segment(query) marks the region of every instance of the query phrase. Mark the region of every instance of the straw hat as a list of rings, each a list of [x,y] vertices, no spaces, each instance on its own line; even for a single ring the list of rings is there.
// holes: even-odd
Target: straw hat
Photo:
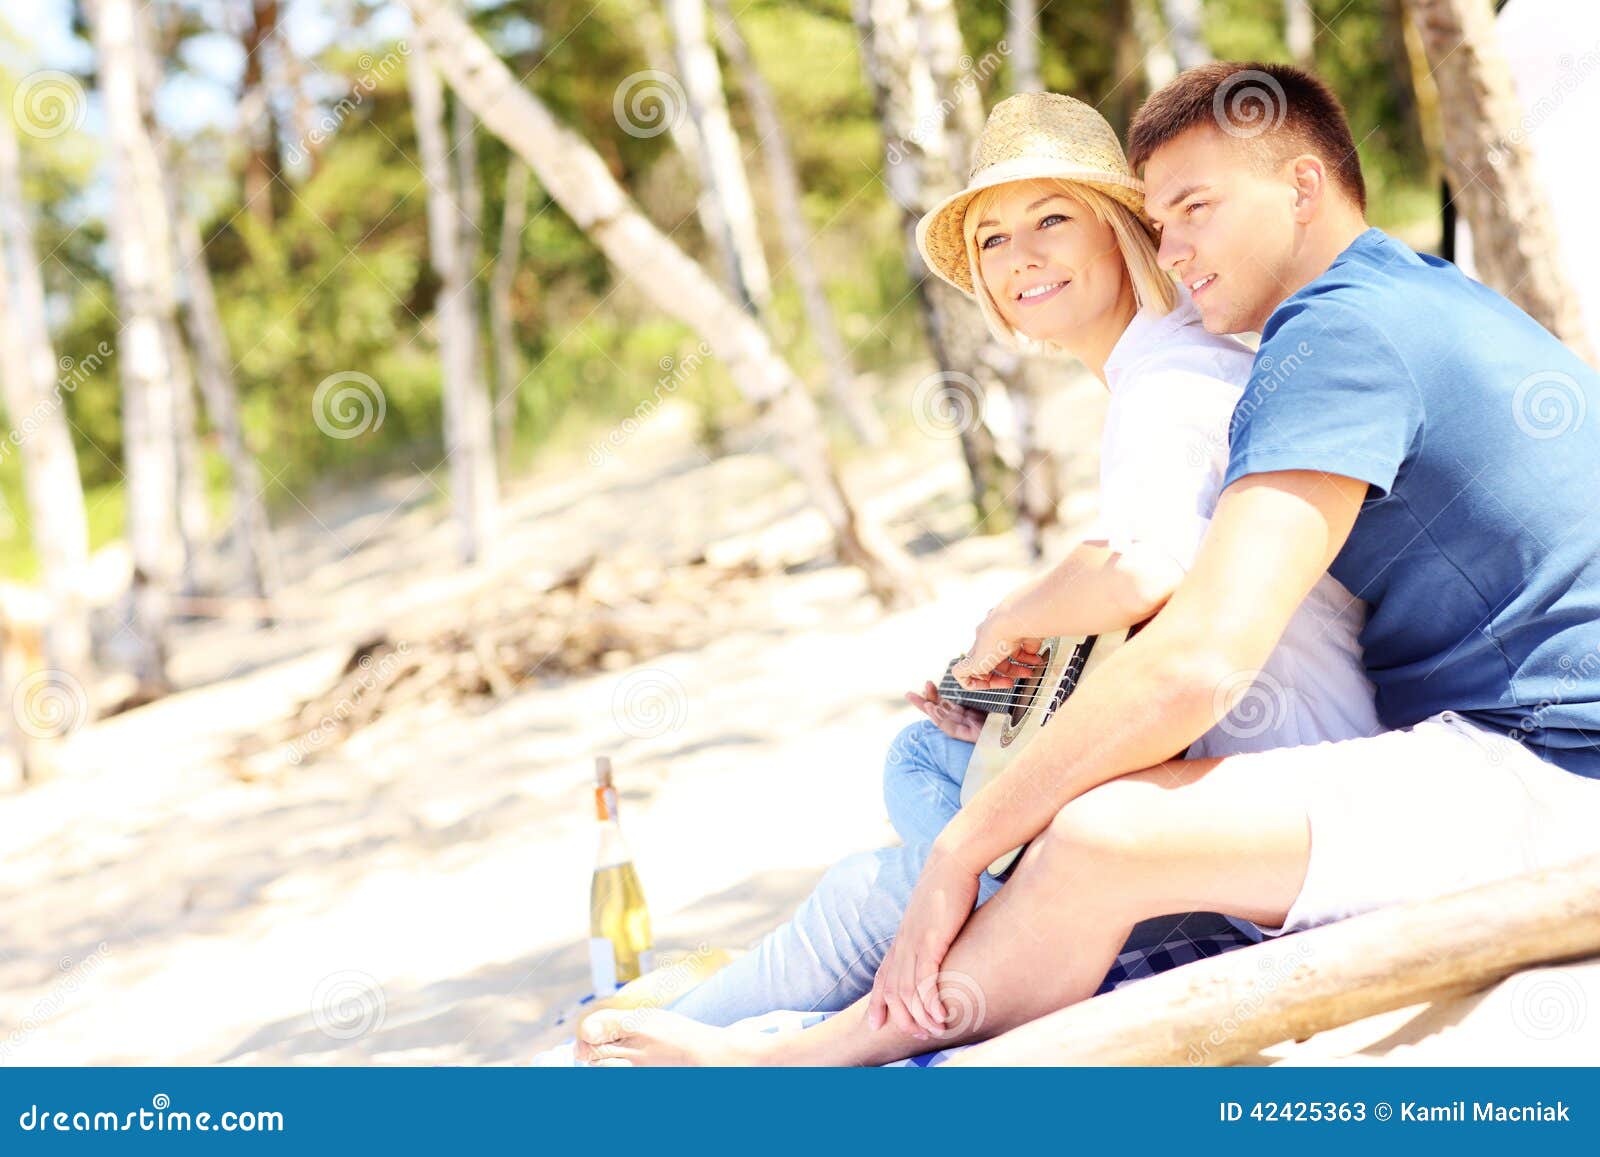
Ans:
[[[1042,178],[1059,178],[1093,186],[1129,208],[1143,222],[1143,185],[1133,174],[1114,130],[1095,108],[1066,94],[1032,92],[1014,95],[995,105],[978,141],[966,188],[946,199],[920,219],[916,232],[917,246],[931,271],[969,295],[975,295],[963,226],[966,208],[977,193],[1000,184]]]

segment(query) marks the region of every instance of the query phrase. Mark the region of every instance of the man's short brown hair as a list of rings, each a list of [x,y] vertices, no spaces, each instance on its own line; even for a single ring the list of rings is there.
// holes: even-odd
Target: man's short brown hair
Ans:
[[[1143,102],[1129,132],[1129,160],[1137,170],[1158,148],[1194,128],[1212,127],[1259,151],[1263,161],[1275,165],[1304,151],[1316,154],[1326,163],[1335,183],[1365,211],[1366,193],[1358,155],[1344,109],[1332,90],[1315,75],[1291,65],[1256,62],[1218,62],[1188,69]]]

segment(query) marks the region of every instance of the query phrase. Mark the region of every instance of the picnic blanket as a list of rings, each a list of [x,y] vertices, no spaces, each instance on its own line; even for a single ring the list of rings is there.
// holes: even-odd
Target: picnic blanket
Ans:
[[[1154,946],[1127,951],[1119,955],[1095,995],[1099,995],[1177,967],[1255,943],[1240,930],[1219,929],[1197,937],[1175,935]],[[834,1012],[780,1010],[739,1021],[732,1027],[770,1032],[801,1031],[833,1016]],[[533,1058],[532,1065],[538,1067],[583,1067],[574,1057],[574,1041],[569,1040]],[[882,1067],[934,1067],[972,1046],[966,1045],[931,1051]],[[593,1000],[591,995],[560,1019],[570,1020]]]

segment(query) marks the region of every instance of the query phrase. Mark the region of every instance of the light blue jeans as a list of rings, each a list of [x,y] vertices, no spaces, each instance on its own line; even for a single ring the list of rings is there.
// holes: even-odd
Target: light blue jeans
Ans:
[[[975,745],[947,737],[931,720],[923,719],[904,728],[890,745],[884,764],[883,787],[889,818],[904,845],[854,854],[830,868],[788,922],[766,935],[753,949],[674,1002],[671,1009],[703,1023],[720,1026],[776,1010],[840,1011],[870,992],[876,971],[896,933],[933,841],[960,806],[960,788]],[[1136,926],[1127,948],[1161,943],[1180,921],[1192,937],[1216,926],[1229,927],[1220,917],[1185,915],[1150,919]],[[985,873],[980,879],[978,906],[992,897],[1004,884]]]

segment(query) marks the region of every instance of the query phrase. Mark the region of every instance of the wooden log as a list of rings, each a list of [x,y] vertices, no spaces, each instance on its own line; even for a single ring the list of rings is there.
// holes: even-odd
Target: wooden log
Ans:
[[[949,1063],[966,1065],[1224,1065],[1246,1060],[1263,1048],[1435,998],[1475,991],[1529,966],[1600,955],[1600,855],[1565,865],[1492,882],[1441,898],[1404,903],[1188,965],[1043,1016],[962,1053]]]

